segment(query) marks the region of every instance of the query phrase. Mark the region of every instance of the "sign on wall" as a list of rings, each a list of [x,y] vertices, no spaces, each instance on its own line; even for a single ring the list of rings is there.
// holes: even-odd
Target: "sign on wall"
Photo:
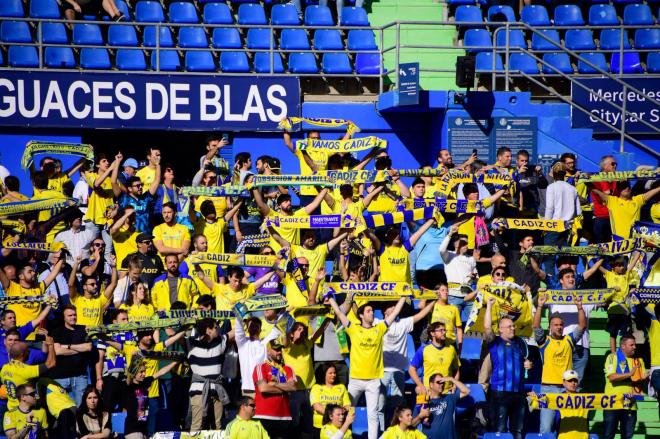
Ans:
[[[199,130],[275,131],[280,120],[286,116],[300,116],[300,90],[298,77],[238,77],[131,74],[76,73],[0,71],[0,125],[20,127],[65,127]]]
[[[419,105],[419,63],[415,62],[413,63],[400,63],[399,68],[398,77],[399,81],[398,94],[398,106],[415,105]]]
[[[576,79],[576,81],[587,87],[589,91],[572,82],[572,101],[588,110],[590,114],[586,114],[578,109],[572,108],[572,122],[574,128],[591,128],[597,133],[614,133],[612,126],[621,129],[622,111],[614,107],[611,102],[622,108],[625,99],[627,113],[624,130],[628,133],[646,133],[655,132],[639,121],[642,120],[656,127],[660,124],[660,78],[646,78],[632,79],[626,78],[625,82],[655,100],[656,104],[643,96],[627,89],[624,96],[622,85],[608,78],[592,78]],[[604,119],[609,125],[600,122],[594,115]]]

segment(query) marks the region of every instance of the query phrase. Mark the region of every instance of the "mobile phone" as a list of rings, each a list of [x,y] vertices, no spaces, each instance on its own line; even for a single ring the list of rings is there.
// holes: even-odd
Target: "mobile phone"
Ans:
[[[472,152],[472,154],[476,156],[477,154],[478,156],[478,151],[477,149],[473,149]]]
[[[226,132],[222,134],[222,140],[226,142],[228,145],[231,144],[231,138],[229,133],[227,132]]]

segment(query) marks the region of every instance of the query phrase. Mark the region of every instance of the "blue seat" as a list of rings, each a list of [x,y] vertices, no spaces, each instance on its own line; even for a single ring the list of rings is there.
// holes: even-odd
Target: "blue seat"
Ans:
[[[660,52],[653,52],[648,54],[646,63],[647,65],[647,71],[651,73],[660,73]]]
[[[471,0],[448,0],[445,2],[449,5],[474,5],[475,2]]]
[[[518,48],[527,49],[527,42],[524,33],[518,29],[508,30],[509,38],[509,48]],[[506,47],[506,30],[502,29],[497,31],[496,40],[497,47],[502,48]]]
[[[368,419],[367,414],[366,407],[355,407],[355,420],[352,426],[352,432],[354,437],[367,437],[368,427]]]
[[[80,52],[80,67],[87,69],[98,69],[109,70],[111,67],[110,59],[107,50],[103,48],[82,48]]]
[[[213,32],[212,39],[212,47],[217,48],[242,48],[242,43],[240,35],[237,28],[215,28]]]
[[[514,439],[513,435],[510,433],[502,433],[486,432],[483,437],[483,439]]]
[[[273,42],[272,48],[278,48],[274,40],[274,37],[270,29],[266,28],[250,28],[247,33],[246,47],[250,49],[271,49],[271,39]]]
[[[480,7],[473,4],[471,5],[462,5],[457,7],[455,14],[455,23],[478,22],[483,22],[482,12]]]
[[[548,41],[540,35],[535,32],[532,37],[531,46],[533,50],[559,50],[560,39],[558,31],[554,29],[542,29],[538,31],[544,35],[552,41]],[[555,41],[557,45],[553,44]]]
[[[596,50],[596,45],[591,30],[587,29],[571,29],[566,31],[565,38],[565,44],[568,49],[575,50]]]
[[[1,50],[0,52],[0,66],[4,66],[4,58]]]
[[[247,25],[263,25],[267,24],[265,12],[263,6],[260,4],[250,3],[240,4],[238,11],[238,18],[237,20],[238,24]]]
[[[493,71],[493,52],[481,52],[476,55],[476,72]],[[503,71],[503,64],[501,55],[497,54],[496,58],[495,71]],[[462,349],[461,358],[464,358],[463,353],[465,350],[465,337]]]
[[[608,71],[608,65],[605,57],[603,53],[585,52],[587,53],[580,53],[580,56],[584,58],[602,70],[606,72]],[[578,60],[577,71],[583,74],[600,74],[597,70],[583,62],[582,60]]]
[[[606,29],[601,31],[600,38],[600,48],[604,50],[616,50],[620,49],[621,45],[621,29]],[[624,31],[623,36],[623,48],[626,49],[632,48],[631,47],[628,37],[627,31]]]
[[[116,58],[115,62],[116,66],[119,70],[132,71],[139,71],[146,70],[147,67],[143,51],[139,49],[117,49]]]
[[[554,15],[554,24],[557,26],[579,26],[584,25],[584,20],[580,9],[577,5],[571,4],[564,5],[560,5],[555,8]]]
[[[23,8],[23,4],[21,0],[2,0],[0,3],[0,17],[23,17],[25,16]],[[11,59],[10,64],[11,66]]]
[[[616,10],[613,5],[607,4],[597,4],[591,6],[589,10],[589,24],[593,26],[601,26],[618,25],[619,21]]]
[[[156,1],[149,0],[145,1],[140,1],[136,4],[135,11],[135,17],[136,21],[141,22],[162,22],[166,21],[164,12],[160,2]]]
[[[304,24],[307,26],[332,26],[336,23],[334,23],[330,9],[326,6],[316,5],[310,5],[305,9],[304,16]]]
[[[407,347],[406,356],[408,362],[411,362],[415,354],[416,350],[415,341],[414,343],[414,338],[412,334],[408,334],[406,338],[407,338],[407,344],[406,342]]]
[[[280,47],[286,50],[301,50],[310,49],[309,41],[306,32],[302,29],[284,29],[281,34]]]
[[[528,433],[525,435],[525,439],[556,439],[556,435],[553,433]]]
[[[464,337],[461,352],[460,358],[468,360],[478,360],[481,358],[482,338],[476,337]],[[484,52],[477,56],[476,64],[478,65],[480,61],[480,55],[483,63],[481,69],[477,68],[477,70],[492,70],[493,66],[492,52]],[[499,64],[499,68],[496,64],[496,70],[503,69],[503,66],[498,53],[498,59],[495,61]]]
[[[348,50],[377,50],[377,46],[373,32],[374,31],[368,30],[351,30],[348,32],[347,45]]]
[[[124,0],[115,0],[115,4],[120,11],[121,11],[125,18],[125,20],[131,20],[131,14],[130,10],[128,6]],[[103,20],[108,19],[109,21],[109,16],[105,16]]]
[[[32,0],[30,3],[30,7],[29,11],[30,17],[48,19],[46,18],[57,19],[61,18],[59,7],[56,0]]]
[[[547,26],[551,24],[547,10],[544,5],[529,5],[524,7],[521,12],[521,21],[528,24],[532,26]]]
[[[42,25],[42,35],[41,37],[44,43],[51,44],[69,44],[69,39],[65,27],[63,23],[57,23],[44,22]],[[39,37],[37,34],[37,41]]]
[[[271,63],[270,53],[266,52],[257,52],[254,56],[254,68],[255,72],[260,73],[270,73],[270,61]],[[281,55],[276,52],[273,55],[273,73],[284,73],[285,71]]]
[[[28,24],[27,22],[21,21],[2,21],[0,24],[0,41],[8,43],[32,43],[33,41]]]
[[[212,72],[217,71],[217,67],[210,51],[186,51],[185,56],[185,70],[192,72]]]
[[[343,50],[344,46],[341,35],[338,30],[330,29],[320,29],[315,31],[314,36],[314,48],[320,50]]]
[[[288,68],[291,73],[298,73],[302,74],[309,73],[318,73],[318,69],[315,57],[312,53],[307,52],[305,53],[291,53],[289,56]]]
[[[110,25],[108,31],[108,44],[112,46],[133,46],[137,47],[139,44],[136,32],[134,26],[122,25]]]
[[[125,420],[127,416],[127,412],[119,412],[117,413],[113,413],[111,422],[112,424],[112,431],[119,434],[123,435],[124,433]]]
[[[491,50],[492,49],[491,36],[489,31],[485,29],[470,29],[465,32],[463,43],[463,47],[469,52],[474,53]]]
[[[157,32],[157,26],[145,26],[143,34],[143,45],[146,47],[157,47],[157,34],[159,38],[158,44],[159,42],[160,47],[174,47],[174,41],[169,27],[165,26],[160,26],[158,29],[161,31]]]
[[[233,24],[234,22],[233,17],[229,8],[226,4],[214,2],[215,3],[208,3],[204,6],[203,13],[203,22],[207,24]]]
[[[208,40],[203,28],[199,27],[179,27],[178,43],[180,47],[187,48],[205,48],[209,47]]]
[[[323,73],[330,74],[349,74],[354,73],[349,59],[347,53],[324,53],[322,60],[322,69]]]
[[[635,33],[635,37],[634,41],[636,49],[660,49],[660,28],[657,27],[649,29],[638,29]]]
[[[370,26],[367,14],[364,8],[358,7],[344,6],[342,9],[340,22],[342,26]]]
[[[457,411],[457,415],[459,415],[469,408],[474,406],[477,403],[486,401],[485,393],[483,388],[481,384],[475,384],[471,383],[466,385],[470,390],[469,395],[464,397],[459,400],[456,406]]]
[[[220,66],[222,71],[225,72],[246,73],[250,71],[250,68],[247,56],[245,52],[223,52],[220,57]]]
[[[159,51],[153,50],[151,56],[151,70],[170,71],[177,71],[181,69],[180,59],[177,51],[173,50],[161,50]]]
[[[104,41],[102,36],[100,27],[95,24],[86,24],[75,24],[73,27],[73,36],[72,40],[74,44],[81,45],[104,45]]]
[[[195,23],[199,23],[199,17],[197,16],[197,12],[193,3],[187,2],[174,2],[169,5],[169,14],[170,22],[175,23],[186,23],[190,24]]]
[[[10,46],[8,50],[8,64],[12,67],[39,67],[39,60],[36,47],[32,46]]]
[[[558,74],[557,70],[563,73],[571,74],[574,72],[573,68],[571,64],[570,57],[565,53],[545,53],[543,56],[543,60],[549,64],[550,66],[542,64],[542,72],[545,74]],[[549,66],[556,67],[554,69]]]
[[[282,25],[296,26],[300,25],[300,19],[297,10],[293,4],[277,4],[272,7],[271,14],[271,24],[276,25]]]
[[[525,53],[511,53],[509,59],[509,69],[515,71],[520,71],[524,73],[531,74],[537,74],[539,73],[537,62],[534,58],[529,55]]]
[[[491,22],[517,22],[515,14],[511,6],[505,5],[495,5],[488,8],[487,15],[487,20]]]
[[[44,54],[44,60],[47,67],[56,68],[72,68],[76,67],[76,63],[74,57],[72,49],[69,47],[46,47]]]
[[[652,14],[651,9],[648,5],[644,4],[629,4],[624,8],[623,23],[625,25],[654,25],[654,19]]]
[[[613,73],[636,74],[644,72],[638,52],[628,52],[623,54],[623,58],[621,61],[620,53],[612,53],[610,61],[610,71]]]
[[[597,434],[591,433],[590,433],[588,437],[588,439],[599,439],[599,436]]]
[[[376,53],[357,53],[355,59],[355,70],[358,75],[379,74],[381,67],[380,54]]]

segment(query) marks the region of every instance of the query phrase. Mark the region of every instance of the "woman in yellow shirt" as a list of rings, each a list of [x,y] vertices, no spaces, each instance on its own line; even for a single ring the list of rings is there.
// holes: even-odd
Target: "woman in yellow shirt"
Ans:
[[[351,424],[354,422],[355,418],[354,410],[348,410],[336,404],[328,404],[325,409],[322,421],[323,421],[323,426],[321,430],[320,437],[322,439],[352,439],[352,433],[350,429]]]
[[[425,439],[427,436],[415,428],[415,427],[421,420],[417,418],[413,418],[412,411],[410,408],[403,406],[398,406],[395,411],[392,420],[391,425],[384,433],[381,437],[381,439]]]
[[[120,309],[126,309],[128,313],[128,318],[129,322],[135,322],[149,320],[155,313],[155,309],[151,302],[148,288],[146,284],[142,282],[134,282],[130,288],[130,295],[128,296],[125,304],[121,305]]]
[[[335,384],[337,374],[335,365],[329,363],[318,369],[316,380],[318,382],[311,387],[310,398],[310,402],[314,412],[313,419],[313,425],[315,429],[321,429],[324,423],[323,418],[327,407],[334,405],[340,408],[342,407],[347,410],[351,410],[351,404],[350,397],[344,384]]]

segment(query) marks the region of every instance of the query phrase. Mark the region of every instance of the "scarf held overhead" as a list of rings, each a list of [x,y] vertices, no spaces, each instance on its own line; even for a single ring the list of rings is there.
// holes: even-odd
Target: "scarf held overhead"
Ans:
[[[231,254],[200,252],[191,255],[191,260],[193,264],[204,264],[227,265],[239,266],[262,267],[271,267],[276,264],[278,260],[276,256],[268,255]]]
[[[293,130],[293,125],[303,122],[313,126],[324,127],[337,127],[346,126],[348,136],[351,136],[355,133],[360,131],[359,127],[349,120],[329,118],[316,118],[294,117],[287,117],[279,123],[278,127],[289,132]]]
[[[76,199],[46,199],[44,200],[30,200],[0,204],[0,216],[4,216],[21,215],[48,210],[53,214],[60,210],[70,207],[79,205]]]
[[[499,228],[501,227],[509,229],[528,230],[537,230],[553,232],[563,232],[571,229],[572,225],[571,222],[560,220],[531,219],[513,218],[496,218],[491,221],[493,229]]]
[[[361,222],[360,218],[354,218],[350,215],[346,214],[329,214],[327,215],[310,215],[298,217],[299,216],[287,216],[277,215],[266,217],[264,223],[265,228],[272,227],[280,227],[294,229],[332,228],[356,228]]]
[[[614,292],[615,294],[615,290],[610,288],[611,289],[586,289],[564,290],[549,290],[539,289],[539,294],[545,293],[547,296],[547,304],[573,304],[576,298],[580,299],[583,305],[592,304],[604,304]]]
[[[335,140],[313,139],[310,138],[296,141],[295,146],[296,150],[304,151],[309,150],[319,150],[337,153],[350,153],[375,148],[380,148],[382,149],[387,147],[387,141],[375,136],[366,136],[368,137]]]
[[[486,301],[488,297],[493,297],[496,299],[491,309],[492,325],[493,332],[497,333],[498,323],[502,317],[508,317],[512,319],[515,325],[516,335],[527,337],[532,335],[532,308],[530,303],[520,286],[509,282],[504,282],[497,284],[489,285],[483,288],[476,296],[472,309],[465,326],[465,331],[471,330],[478,332],[484,332],[484,319],[486,307]]]
[[[242,197],[246,198],[251,196],[248,190],[243,186],[221,185],[223,186],[186,186],[181,189],[184,196],[194,196],[217,197],[225,197],[229,196]]]
[[[660,168],[654,170],[625,171],[609,172],[602,172],[590,175],[586,174],[582,174],[576,179],[580,183],[607,182],[641,179],[656,179],[660,178]]]
[[[630,290],[629,296],[633,305],[644,304],[660,304],[660,287],[645,287],[641,288],[635,288]]]
[[[65,244],[61,242],[54,242],[50,243],[42,242],[6,242],[8,243],[0,244],[1,249],[2,248],[21,250],[37,251],[44,252],[56,252],[64,248],[65,248]]]
[[[51,142],[33,141],[27,142],[21,161],[21,165],[23,169],[28,169],[33,162],[33,157],[38,154],[43,154],[72,155],[78,157],[85,158],[90,161],[94,161],[94,153],[92,145],[86,144],[75,144]]]

